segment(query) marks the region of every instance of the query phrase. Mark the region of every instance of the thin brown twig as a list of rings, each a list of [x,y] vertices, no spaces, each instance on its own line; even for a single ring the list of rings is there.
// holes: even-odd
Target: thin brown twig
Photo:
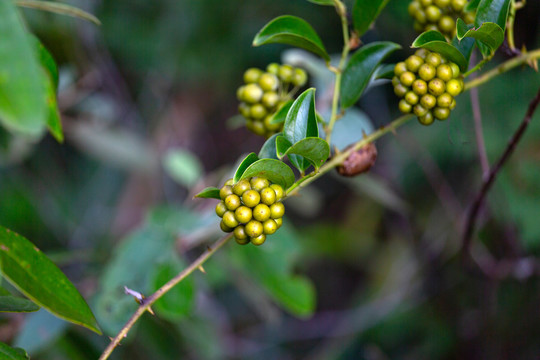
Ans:
[[[467,216],[462,241],[462,247],[461,251],[463,255],[468,255],[476,221],[480,209],[485,197],[492,186],[498,174],[507,160],[514,151],[518,143],[521,139],[526,129],[529,124],[536,109],[540,101],[540,88],[536,95],[530,103],[524,118],[521,124],[510,140],[508,145],[500,158],[490,172],[488,177],[484,179],[482,186],[476,197],[474,202]]]

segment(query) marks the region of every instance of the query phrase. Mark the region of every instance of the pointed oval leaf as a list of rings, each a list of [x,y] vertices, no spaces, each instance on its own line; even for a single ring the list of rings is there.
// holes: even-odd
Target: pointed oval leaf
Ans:
[[[282,159],[286,154],[285,155],[286,151],[293,145],[283,136],[279,136],[276,140],[276,152],[279,159]]]
[[[291,146],[285,151],[283,155],[287,155],[289,156],[295,154],[301,156],[307,160],[317,169],[324,164],[324,163],[328,158],[330,154],[330,148],[328,143],[323,139],[316,137],[312,137],[303,139]]]
[[[461,41],[456,38],[458,37],[454,37],[452,40],[452,45],[463,55],[467,62],[467,69],[469,63],[472,52],[476,43],[475,39],[471,38],[465,38],[461,40]]]
[[[483,23],[479,28],[469,28],[462,19],[457,19],[456,26],[457,24],[457,31],[456,35],[459,40],[469,37],[480,41],[484,44],[489,48],[491,54],[495,52],[499,46],[503,43],[504,39],[504,32],[502,28],[498,25],[494,23],[490,22]]]
[[[492,22],[498,24],[503,31],[503,33],[506,29],[506,24],[508,16],[510,3],[511,0],[481,0],[478,6],[475,21],[475,27],[478,28],[484,23],[488,22]]]
[[[354,27],[360,36],[366,32],[378,16],[389,0],[355,0],[352,14]]]
[[[260,153],[259,151],[258,157],[261,159],[267,158],[274,159],[278,159],[278,157],[276,151],[276,138],[282,135],[280,134],[282,133],[277,133],[268,138],[261,148]]]
[[[0,312],[32,312],[36,311],[41,308],[31,301],[23,298],[11,296],[0,296]]]
[[[56,265],[49,260],[41,251],[25,238],[7,229],[0,227],[0,269],[4,277],[26,296],[37,304],[45,308],[55,315],[73,323],[84,326],[100,335],[101,333],[93,314],[84,299],[75,287]]]
[[[285,122],[287,114],[289,110],[293,103],[293,100],[289,100],[281,106],[272,116],[269,122],[272,124],[277,124]]]
[[[258,160],[259,160],[258,156],[254,153],[250,153],[250,154],[246,156],[242,162],[241,162],[236,171],[233,180],[235,184],[237,182],[241,179],[244,172],[249,166]]]
[[[47,118],[47,78],[39,63],[37,53],[12,1],[0,1],[0,14],[2,14],[2,21],[0,21],[0,37],[2,41],[0,48],[0,121],[9,129],[33,136],[40,135],[45,127]]]
[[[368,84],[374,72],[384,58],[392,52],[400,48],[400,45],[390,42],[374,42],[363,47],[352,55],[343,73],[340,90],[342,95],[342,107],[347,108],[355,104]]]
[[[38,38],[33,35],[29,34],[32,42],[37,49],[38,54],[41,65],[44,69],[46,69],[48,74],[52,80],[54,86],[53,87],[54,91],[56,91],[58,84],[59,79],[58,70],[56,63],[53,57],[45,46],[41,42]]]
[[[412,45],[413,48],[424,48],[431,51],[438,52],[448,60],[457,64],[462,72],[466,71],[468,66],[468,62],[461,52],[455,47],[447,42],[443,35],[437,31],[431,30],[420,34],[415,40]]]
[[[24,349],[18,348],[13,348],[2,342],[0,342],[0,358],[4,360],[29,360],[30,358],[29,356]]]
[[[48,110],[47,123],[47,127],[52,136],[60,143],[63,143],[64,137],[63,132],[63,128],[57,102],[56,92],[54,87],[53,80],[49,79],[47,86],[47,106]]]
[[[263,177],[274,183],[281,185],[284,189],[288,189],[293,184],[295,180],[294,174],[289,166],[279,160],[271,159],[261,159],[250,165],[244,172],[240,180],[246,178],[257,176]]]
[[[194,198],[211,198],[220,200],[221,199],[219,193],[220,189],[219,189],[215,187],[208,187],[206,188],[194,196]]]
[[[311,25],[304,20],[295,16],[285,15],[274,19],[265,25],[256,35],[253,41],[253,46],[259,46],[264,44],[277,43],[290,45],[310,51],[329,61],[330,58],[321,40]]]

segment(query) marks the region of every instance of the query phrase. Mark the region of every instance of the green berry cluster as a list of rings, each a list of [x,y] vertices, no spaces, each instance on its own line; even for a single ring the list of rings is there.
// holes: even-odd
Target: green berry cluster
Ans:
[[[267,65],[266,72],[257,68],[251,68],[245,71],[243,78],[245,84],[239,87],[237,91],[237,97],[240,102],[239,109],[240,114],[246,119],[246,127],[255,134],[268,137],[282,130],[283,124],[281,123],[275,124],[270,122],[274,113],[286,102],[291,99],[295,92],[307,83],[307,74],[302,68],[295,68],[287,64],[281,65],[274,63]]]
[[[409,15],[414,18],[414,27],[416,31],[421,32],[431,30],[437,30],[444,34],[447,38],[453,38],[455,34],[455,24],[458,17],[462,18],[467,24],[473,23],[475,16],[473,12],[466,12],[464,9],[468,2],[467,0],[414,0],[409,3],[408,9]]]
[[[452,109],[456,106],[455,96],[461,93],[464,85],[458,65],[445,59],[440,54],[423,49],[419,49],[404,61],[396,64],[392,81],[395,94],[400,97],[399,108],[401,112],[406,113],[412,112],[418,117],[420,124],[429,125],[433,123],[434,119],[443,120],[448,118]]]
[[[279,184],[271,184],[267,179],[260,177],[254,177],[241,180],[234,184],[232,179],[228,180],[220,190],[220,196],[221,200],[217,205],[215,210],[217,215],[222,218],[220,225],[221,229],[225,232],[233,232],[237,243],[243,245],[250,242],[255,245],[260,245],[265,242],[267,235],[273,235],[281,226],[285,208],[281,201],[284,195],[284,190]]]

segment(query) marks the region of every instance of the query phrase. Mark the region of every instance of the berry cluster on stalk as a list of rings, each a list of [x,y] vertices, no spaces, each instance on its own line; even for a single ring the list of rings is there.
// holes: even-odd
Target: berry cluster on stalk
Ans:
[[[283,123],[276,123],[272,122],[273,116],[280,107],[294,96],[298,89],[307,84],[307,74],[302,68],[295,68],[287,64],[281,65],[276,63],[272,63],[267,66],[266,71],[256,68],[251,68],[245,71],[243,78],[245,84],[239,87],[237,91],[237,97],[240,102],[239,109],[240,114],[246,119],[246,126],[249,130],[258,135],[268,137],[282,130]]]
[[[419,32],[431,30],[436,30],[440,32],[450,39],[454,37],[456,29],[456,22],[457,18],[461,18],[468,24],[474,23],[474,12],[465,12],[465,7],[469,1],[465,0],[414,0],[409,3],[408,10],[409,14],[414,20],[414,29]]]
[[[448,61],[440,54],[423,49],[419,49],[404,61],[396,64],[392,81],[395,94],[400,97],[399,108],[402,113],[413,113],[417,116],[420,123],[424,125],[431,125],[435,119],[444,120],[448,118],[452,109],[456,106],[455,96],[459,95],[463,89],[463,81],[460,75],[459,65]]]
[[[234,184],[232,179],[228,180],[220,190],[220,196],[221,200],[217,205],[215,210],[217,215],[222,219],[220,225],[223,232],[233,232],[237,243],[243,245],[250,243],[256,245],[260,245],[264,243],[267,236],[275,233],[282,226],[282,220],[285,210],[283,203],[281,201],[284,195],[283,188],[277,184],[271,184],[267,179],[260,177],[255,177],[247,179],[243,179]]]

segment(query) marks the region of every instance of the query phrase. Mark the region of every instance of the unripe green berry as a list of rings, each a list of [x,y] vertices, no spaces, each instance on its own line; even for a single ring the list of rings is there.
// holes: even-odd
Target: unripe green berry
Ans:
[[[266,128],[263,122],[261,121],[252,121],[250,124],[249,121],[246,125],[247,128],[257,135],[264,136],[265,136],[266,132]]]
[[[418,10],[414,15],[415,20],[419,23],[421,24],[425,24],[427,22],[427,18],[425,12],[422,10]]]
[[[251,189],[261,192],[260,191],[263,189],[269,186],[270,185],[269,181],[265,178],[261,177],[252,177],[250,180]]]
[[[430,52],[426,57],[425,61],[426,63],[431,65],[436,68],[437,67],[442,63],[442,59],[440,55],[438,53]]]
[[[263,222],[263,233],[267,235],[271,235],[275,233],[277,231],[278,227],[274,219],[269,219]]]
[[[405,63],[406,62],[399,62],[395,65],[394,70],[394,74],[398,77],[402,74],[407,71],[407,67]]]
[[[409,3],[408,8],[408,12],[410,16],[414,16],[414,14],[418,11],[422,9],[420,4],[416,1],[413,1]]]
[[[266,69],[267,72],[276,75],[278,75],[280,65],[277,63],[272,63],[268,65]]]
[[[437,100],[433,95],[427,94],[425,95],[423,95],[420,100],[420,103],[424,108],[429,109],[430,109],[436,106]]]
[[[452,110],[456,107],[456,103],[457,104],[455,99],[453,99],[451,105],[449,107],[450,110]]]
[[[281,226],[282,226],[283,222],[282,218],[275,218],[277,219],[272,219],[276,222],[278,230]]]
[[[278,202],[270,206],[270,217],[273,219],[282,218],[285,212],[285,208],[283,204],[284,203]]]
[[[239,225],[239,224],[235,216],[234,212],[230,211],[227,211],[223,216],[222,222],[223,220],[224,225],[232,229]]]
[[[429,92],[433,95],[438,96],[444,93],[445,91],[446,85],[445,87],[445,82],[440,79],[436,78],[435,78],[428,83],[428,88]]]
[[[445,15],[440,18],[438,22],[438,26],[441,32],[449,34],[453,33],[455,29],[455,23],[451,16]]]
[[[440,8],[444,8],[450,5],[451,1],[452,0],[434,0],[434,4],[438,7]]]
[[[245,224],[251,220],[252,218],[252,209],[246,206],[242,205],[235,210],[235,217],[237,221],[241,224]]]
[[[402,84],[403,85],[407,87],[411,86],[413,82],[414,82],[416,78],[414,74],[408,70],[400,75],[400,80]]]
[[[264,118],[267,114],[267,112],[266,107],[259,103],[251,106],[250,110],[250,114],[251,118],[256,119],[260,119]]]
[[[446,93],[443,93],[443,94],[437,97],[437,105],[438,107],[449,108],[453,100],[453,98],[450,94]]]
[[[416,55],[413,55],[408,58],[407,58],[405,62],[407,70],[416,73],[420,67],[424,62],[424,60],[420,57]]]
[[[227,232],[228,233],[233,231],[233,228],[231,228],[225,225],[223,221],[223,219],[220,223],[220,227],[223,232]]]
[[[245,226],[245,232],[250,238],[256,237],[262,234],[263,232],[263,226],[261,222],[254,220],[249,221]]]
[[[249,237],[245,236],[247,237],[239,239],[235,234],[235,240],[237,244],[242,245],[246,245],[251,242],[250,241]],[[236,230],[240,227],[238,227],[234,229],[236,234]]]
[[[258,80],[259,85],[263,91],[274,91],[278,88],[279,84],[279,80],[276,75],[269,73],[263,73]]]
[[[436,22],[440,19],[441,15],[441,11],[438,7],[431,5],[425,9],[426,19],[431,22]]]
[[[416,50],[414,54],[420,57],[424,60],[429,52],[429,51],[423,48],[419,48],[421,49]]]
[[[250,238],[251,243],[254,245],[258,246],[262,245],[265,241],[266,239],[266,235],[264,234],[258,235],[260,236]]]
[[[424,63],[420,68],[418,72],[419,77],[426,82],[432,80],[436,75],[436,69],[433,65],[426,63]]]
[[[420,96],[426,94],[428,90],[427,84],[424,80],[418,79],[414,81],[412,85],[412,88],[415,93]]]
[[[245,83],[247,84],[252,83],[256,83],[263,72],[260,69],[256,68],[250,68],[244,72],[244,74],[243,78]]]
[[[220,201],[216,206],[215,210],[216,214],[220,217],[223,217],[223,214],[228,210],[226,206],[223,201]]]
[[[285,82],[289,83],[293,80],[294,70],[292,66],[285,64],[279,67],[278,75],[281,80]]]
[[[260,191],[261,201],[262,203],[267,205],[271,205],[276,202],[276,195],[275,191],[271,188],[270,187],[266,187]]]
[[[419,98],[417,94],[412,91],[408,91],[410,92],[407,92],[404,98],[404,99],[408,104],[413,105],[417,104],[419,100]]]
[[[405,99],[401,99],[399,102],[398,106],[400,111],[403,113],[410,113],[412,109],[412,105],[409,104]]]
[[[413,113],[418,117],[424,116],[428,111],[429,110],[425,108],[420,104],[418,104],[413,107]]]
[[[446,89],[449,94],[455,97],[456,96],[460,94],[462,90],[462,86],[461,82],[457,79],[453,79],[449,81],[448,81],[446,85]]]
[[[396,76],[393,77],[391,82],[393,86],[395,86],[399,84],[400,84],[399,78]]]
[[[394,87],[394,93],[399,97],[403,97],[408,92],[408,88],[401,84],[399,84]]]
[[[274,91],[268,91],[270,92],[265,92],[263,96],[261,101],[264,106],[269,109],[273,108],[278,104],[279,100],[279,95]]]
[[[293,85],[296,86],[300,87],[304,86],[307,82],[307,74],[303,69],[297,68],[295,70],[294,68],[294,73],[292,81]]]
[[[251,208],[253,208],[259,204],[260,200],[260,193],[255,190],[248,190],[243,193],[242,198],[243,203],[247,206]]]
[[[234,179],[230,178],[232,179],[228,179],[224,184],[225,186],[227,185],[231,186],[234,185]]]
[[[271,212],[270,207],[264,204],[258,204],[253,210],[253,218],[258,221],[263,222],[269,219],[271,215]]]
[[[263,95],[263,91],[257,84],[251,83],[247,85],[245,85],[244,90],[242,94],[242,100],[248,103],[254,104],[259,102],[261,99]]]
[[[267,115],[263,121],[264,125],[267,130],[272,132],[276,132],[280,130],[283,124],[281,123],[272,123],[273,115]]]
[[[238,100],[241,101],[242,101],[243,97],[243,93],[245,89],[245,85],[240,86],[237,90],[236,95]]]
[[[473,24],[476,16],[474,12],[466,12],[464,17],[463,20],[464,20],[466,24]]]
[[[434,118],[431,112],[427,112],[426,114],[420,117],[418,117],[419,122],[422,124],[427,126],[428,125],[432,124],[434,120]]]
[[[427,6],[432,5],[433,1],[434,0],[419,0],[421,5],[424,7],[429,7]]]
[[[245,231],[245,227],[242,225],[238,225],[234,230],[234,234],[235,238],[239,240],[243,240],[248,239],[248,237]]]
[[[450,114],[450,110],[449,108],[435,107],[437,108],[433,109],[433,115],[436,119],[440,120],[444,120],[448,118]]]
[[[245,179],[243,179],[234,184],[232,188],[232,192],[238,196],[242,196],[244,193],[246,191],[250,189],[252,189],[251,188],[249,180]]]
[[[239,112],[243,117],[248,118],[251,116],[251,112],[250,111],[251,107],[246,103],[245,102],[241,102],[238,108]]]
[[[460,73],[460,69],[458,65],[452,62],[451,61],[450,65],[452,69],[453,74],[453,78],[455,78],[459,77]]]
[[[221,199],[223,200],[229,195],[233,194],[232,190],[232,186],[228,185],[224,185],[220,190],[219,194]]]
[[[454,10],[454,11],[458,12],[458,13],[462,11],[467,3],[467,0],[452,0],[451,3],[452,7]]]
[[[437,67],[437,78],[438,78],[446,82],[452,79],[453,77],[453,71],[451,66],[447,64],[442,64]]]
[[[278,184],[271,184],[270,187],[271,188],[275,191],[276,195],[276,201],[280,201],[283,197],[284,195],[284,191],[282,187]]]

